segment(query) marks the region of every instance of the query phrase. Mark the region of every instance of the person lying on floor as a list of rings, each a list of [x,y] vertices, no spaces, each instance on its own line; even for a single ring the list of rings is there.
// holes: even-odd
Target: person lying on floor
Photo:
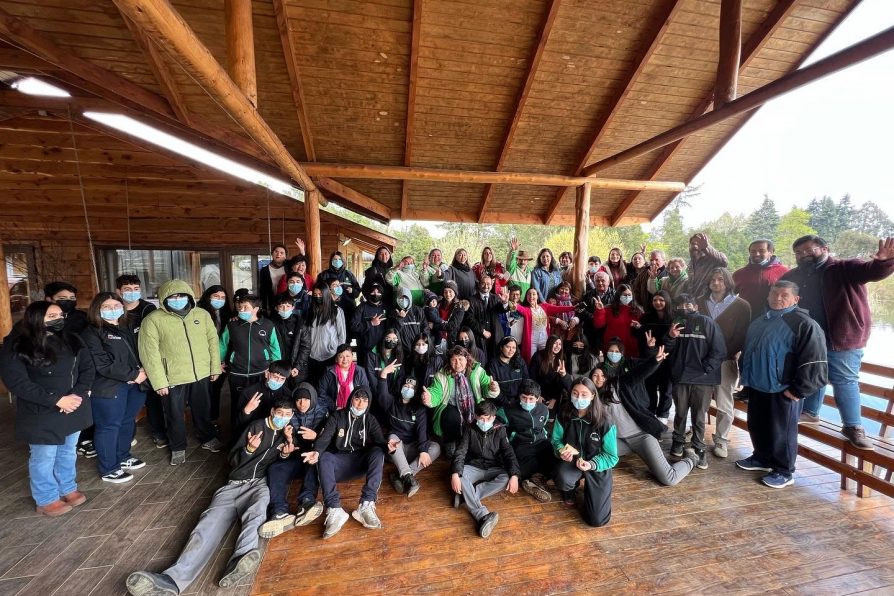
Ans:
[[[292,403],[286,399],[275,403],[267,418],[251,422],[228,456],[231,469],[227,483],[216,491],[208,508],[204,511],[175,563],[160,573],[141,571],[133,572],[125,582],[129,593],[135,596],[176,596],[186,589],[201,573],[214,554],[233,523],[241,519],[241,530],[236,542],[233,553],[218,584],[224,588],[232,587],[255,571],[261,559],[258,530],[266,518],[269,494],[265,473],[270,464],[280,458],[287,458],[295,449],[289,422],[294,412]]]

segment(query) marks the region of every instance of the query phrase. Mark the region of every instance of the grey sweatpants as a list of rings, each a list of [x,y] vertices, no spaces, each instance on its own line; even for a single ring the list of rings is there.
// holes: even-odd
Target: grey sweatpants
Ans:
[[[623,456],[633,452],[639,456],[646,464],[649,470],[655,477],[659,483],[668,486],[676,485],[692,471],[693,467],[691,460],[684,459],[671,465],[666,458],[657,439],[647,433],[643,433],[618,439],[618,455]]]
[[[230,562],[234,561],[252,549],[257,548],[259,540],[258,531],[259,527],[266,519],[266,511],[269,501],[269,492],[265,477],[241,484],[230,482],[216,491],[209,506],[201,515],[198,523],[190,535],[186,545],[174,565],[162,572],[172,578],[182,593],[198,577],[215,552],[224,536],[235,521],[241,520],[241,528]]]
[[[733,393],[738,381],[738,367],[737,362],[734,358],[723,361],[721,368],[721,383],[716,388],[714,399],[717,410],[715,425],[715,432],[712,437],[715,445],[728,446],[728,435],[734,420],[734,400]]]
[[[502,468],[489,468],[485,470],[465,464],[461,478],[462,488],[462,495],[469,510],[475,520],[479,521],[490,512],[482,505],[481,500],[505,490],[508,486],[509,478],[508,472]]]
[[[420,452],[418,448],[419,444],[415,442],[409,443],[401,441],[399,448],[394,453],[390,454],[392,461],[398,469],[398,473],[402,477],[408,474],[416,475],[422,469],[419,463],[419,458]],[[440,446],[435,442],[430,440],[427,451],[432,463],[440,456]],[[391,434],[388,440],[400,440],[397,435]]]
[[[704,440],[706,421],[706,414],[716,386],[710,385],[703,385],[675,383],[673,387],[673,394],[675,410],[674,420],[673,441],[679,443],[685,443],[686,422],[687,414],[690,414],[693,432],[692,439],[692,447],[696,450],[704,450],[706,446]]]

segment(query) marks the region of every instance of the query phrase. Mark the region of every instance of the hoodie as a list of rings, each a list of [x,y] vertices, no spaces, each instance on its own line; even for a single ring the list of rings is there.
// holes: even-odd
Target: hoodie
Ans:
[[[404,443],[416,443],[420,452],[427,451],[431,442],[428,435],[428,415],[427,408],[420,403],[415,397],[406,404],[401,397],[396,397],[388,388],[387,380],[379,378],[377,380],[379,388],[379,405],[385,413],[385,417],[390,432],[395,435]]]
[[[369,406],[359,417],[352,414],[349,406],[336,411],[330,416],[315,442],[313,450],[319,453],[327,451],[335,453],[345,453],[364,452],[374,447],[378,447],[387,451],[387,440],[379,423],[371,413]],[[359,387],[352,390],[351,397],[359,388]],[[363,387],[365,391],[369,392],[369,388]]]
[[[357,351],[364,354],[368,354],[374,346],[378,345],[384,336],[386,328],[386,303],[384,299],[384,284],[379,276],[375,275],[367,277],[363,285],[362,292],[364,299],[356,309],[350,324],[350,331],[357,339]],[[375,305],[370,299],[371,292],[375,287],[379,288],[383,295],[383,299]],[[373,325],[371,321],[377,314],[381,320],[378,325]]]
[[[457,445],[452,466],[452,472],[461,475],[466,464],[484,470],[491,468],[501,468],[507,471],[510,476],[519,476],[520,470],[516,456],[508,439],[506,426],[496,420],[493,427],[487,431],[483,431],[475,424],[467,426],[462,438]]]
[[[398,305],[391,310],[389,320],[389,326],[397,330],[399,339],[405,355],[409,353],[414,349],[414,339],[420,333],[428,330],[424,311],[421,307],[413,305],[413,298],[411,290],[405,287],[398,288],[397,298],[398,300],[402,297],[409,299],[411,304],[406,310],[402,310]]]
[[[144,319],[138,336],[139,354],[152,388],[156,390],[195,382],[220,373],[221,367],[218,335],[210,315],[203,309],[197,307],[191,287],[184,281],[174,279],[161,285],[158,295],[161,307],[150,313]],[[179,293],[188,295],[189,303],[184,312],[178,313],[169,310],[165,302],[168,297]]]
[[[296,408],[290,423],[293,425],[293,440],[302,453],[313,449],[313,441],[303,439],[300,434],[302,426],[313,430],[319,434],[328,419],[328,410],[318,400],[317,392],[311,384],[307,382],[301,382],[292,394],[293,401],[297,401],[299,391],[306,391],[310,396],[310,406],[306,412],[302,413]]]
[[[790,270],[778,259],[776,255],[772,255],[766,264],[758,264],[750,263],[737,270],[733,274],[736,294],[751,305],[751,319],[754,320],[760,317],[767,309],[767,303],[770,287]]]
[[[284,432],[271,428],[268,417],[252,421],[237,438],[236,443],[229,453],[229,461],[231,469],[228,477],[229,481],[242,481],[263,479],[269,466],[280,457],[280,450],[285,442]],[[248,450],[247,443],[248,434],[255,434],[262,433],[260,445],[252,451]]]

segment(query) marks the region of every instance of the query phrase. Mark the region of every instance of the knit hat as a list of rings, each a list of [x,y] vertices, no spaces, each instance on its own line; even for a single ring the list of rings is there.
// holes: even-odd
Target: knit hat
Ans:
[[[444,289],[450,289],[456,294],[458,294],[458,287],[457,283],[453,280],[449,280],[444,283]]]

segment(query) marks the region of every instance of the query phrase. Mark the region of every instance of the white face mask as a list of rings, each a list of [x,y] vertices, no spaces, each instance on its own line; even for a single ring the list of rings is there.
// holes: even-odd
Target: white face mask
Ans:
[[[428,345],[416,345],[414,349],[416,353],[422,355],[422,354],[426,354],[428,350]]]

